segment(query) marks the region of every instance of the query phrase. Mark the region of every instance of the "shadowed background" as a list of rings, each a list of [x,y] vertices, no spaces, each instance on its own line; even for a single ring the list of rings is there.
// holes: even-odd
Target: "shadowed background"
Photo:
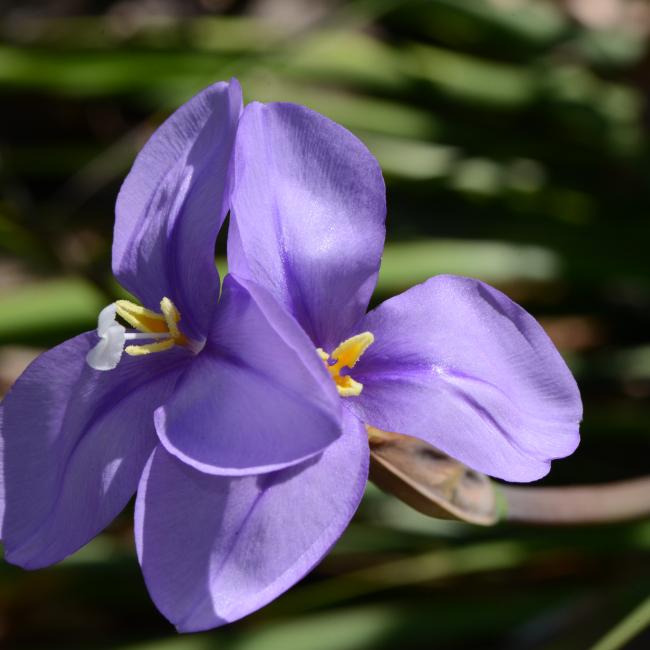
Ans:
[[[114,199],[136,153],[163,117],[204,86],[235,75],[241,80],[246,101],[295,101],[326,114],[360,136],[382,163],[388,190],[388,239],[375,302],[439,272],[469,275],[496,285],[539,318],[575,372],[586,403],[582,445],[571,459],[555,463],[546,485],[618,480],[648,472],[650,453],[650,136],[647,95],[650,84],[650,6],[642,0],[360,0],[353,2],[294,0],[55,0],[3,3],[0,38],[0,391],[5,391],[36,353],[96,324],[97,314],[119,291],[109,272]],[[131,650],[367,650],[400,648],[454,650],[577,650],[590,647],[621,621],[650,591],[650,521],[585,528],[549,529],[500,525],[490,529],[428,519],[370,485],[359,514],[333,552],[307,580],[264,610],[222,630],[179,638],[149,601],[134,554],[130,509],[84,550],[58,566],[32,573],[0,564],[0,646],[10,648],[127,648]],[[648,632],[626,645],[603,645],[599,650],[650,647]],[[225,253],[221,236],[216,255]]]

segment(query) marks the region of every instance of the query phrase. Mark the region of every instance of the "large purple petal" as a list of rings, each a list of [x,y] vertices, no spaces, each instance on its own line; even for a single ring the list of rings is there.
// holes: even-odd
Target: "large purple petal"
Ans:
[[[203,339],[218,298],[218,275],[214,261],[214,247],[216,236],[228,210],[227,176],[237,124],[242,108],[241,88],[234,78],[230,83],[218,83],[206,89],[185,104],[163,123],[143,148],[123,184],[117,199],[113,249],[113,271],[118,280],[147,307],[158,311],[160,300],[166,295],[181,311],[183,332],[194,339]]]
[[[541,327],[529,314],[499,291],[476,280],[450,276],[438,276],[386,302],[367,315],[359,329],[374,332],[375,340],[351,374],[364,385],[361,396],[346,403],[364,421],[382,429],[420,437],[453,457],[482,472],[511,481],[527,481],[539,478],[548,472],[551,460],[569,455],[578,446],[582,406],[576,383],[561,357]]]
[[[306,108],[290,104],[254,104],[246,106],[237,134],[233,164],[234,178],[228,259],[230,270],[237,275],[255,280],[270,291],[296,317],[317,347],[334,349],[353,325],[363,316],[375,284],[384,243],[385,189],[378,163],[362,143],[341,126]]]
[[[320,456],[303,464],[271,474],[236,478],[213,476],[193,470],[159,448],[155,451],[144,473],[137,496],[135,533],[138,553],[149,592],[160,611],[182,631],[197,631],[219,626],[243,617],[268,603],[297,582],[319,562],[346,528],[363,494],[368,472],[368,446],[365,431],[358,421],[348,415],[345,433]],[[302,429],[294,429],[294,436],[303,435]]]
[[[1,409],[1,435],[3,446],[1,475],[5,501],[3,533],[6,560],[27,568],[37,568],[59,561],[85,544],[106,526],[123,508],[135,491],[144,466],[157,441],[153,424],[153,411],[167,396],[175,381],[176,374],[189,355],[180,350],[149,357],[126,358],[111,372],[96,372],[85,364],[86,353],[97,341],[96,333],[87,333],[70,340],[41,355],[26,370],[3,401]]]
[[[236,475],[273,471],[302,461],[321,451],[340,435],[340,402],[332,381],[309,339],[294,319],[285,312],[266,291],[250,283],[237,282],[232,275],[225,278],[222,295],[207,345],[181,379],[173,396],[156,413],[155,421],[160,438],[168,451],[199,470],[210,473]]]

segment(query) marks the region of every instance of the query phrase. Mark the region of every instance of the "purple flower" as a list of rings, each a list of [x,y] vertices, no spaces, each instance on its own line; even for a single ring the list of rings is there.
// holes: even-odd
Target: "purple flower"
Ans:
[[[447,276],[433,278],[365,313],[377,277],[384,240],[385,191],[379,166],[367,149],[345,129],[304,108],[287,104],[247,105],[240,121],[234,150],[229,247],[230,271],[264,286],[300,324],[324,360],[344,405],[343,435],[305,465],[260,477],[230,480],[198,473],[158,449],[148,466],[137,498],[137,537],[145,578],[157,606],[184,629],[202,629],[236,619],[271,601],[310,570],[345,529],[362,496],[367,477],[369,450],[366,425],[419,437],[479,471],[511,481],[532,481],[547,473],[552,459],[568,455],[577,447],[581,404],[578,389],[567,367],[538,323],[502,293],[476,280]],[[169,535],[169,520],[176,522],[177,534]],[[297,437],[306,434],[303,428],[292,431]]]
[[[384,187],[378,164],[361,143],[341,127],[303,107],[286,104],[251,104],[246,108],[239,125],[234,154],[234,186],[231,199],[232,223],[229,235],[229,269],[238,277],[253,280],[268,290],[302,326],[325,361],[343,399],[349,427],[359,429],[359,423],[418,437],[475,469],[509,481],[532,481],[548,473],[551,460],[572,454],[578,444],[582,406],[575,380],[541,326],[525,311],[500,292],[477,280],[452,276],[436,276],[365,313],[378,274],[384,239]]]
[[[41,355],[20,377],[1,405],[0,422],[2,454],[0,494],[5,559],[26,568],[38,568],[59,561],[89,541],[122,510],[142,480],[137,514],[139,556],[150,584],[166,586],[171,599],[159,601],[164,613],[184,630],[217,624],[219,606],[193,598],[197,589],[206,588],[213,569],[242,552],[246,543],[234,544],[243,525],[239,518],[264,491],[276,499],[292,484],[294,474],[318,474],[318,464],[301,470],[323,451],[330,458],[329,445],[341,435],[340,404],[334,388],[308,337],[267,291],[248,281],[226,276],[221,292],[214,262],[214,241],[229,208],[228,170],[242,105],[240,85],[235,80],[208,88],[171,115],[143,148],[123,185],[117,201],[112,265],[117,278],[143,305],[121,300],[101,311],[97,332],[84,333]],[[175,557],[154,558],[160,574],[150,577],[148,552],[156,535],[175,545],[175,553],[200,557],[189,572],[178,574]],[[264,536],[284,523],[277,517],[266,528],[249,516],[248,525],[262,528],[247,544],[264,544]],[[195,491],[181,519],[173,510],[190,489]],[[250,556],[241,558],[241,571],[256,561],[255,548],[249,546]],[[208,539],[227,554],[204,555]],[[318,547],[300,561],[313,563],[326,549]],[[165,519],[143,532],[142,521]],[[130,325],[128,329],[114,320],[117,314]],[[288,508],[283,498],[275,507]]]
[[[365,314],[378,272],[384,236],[385,194],[379,166],[364,146],[343,128],[306,109],[290,105],[249,105],[242,114],[238,84],[213,86],[182,108],[161,128],[140,155],[119,196],[114,247],[114,274],[145,306],[120,301],[100,314],[98,331],[80,336],[41,356],[23,375],[3,404],[4,541],[8,560],[32,568],[58,560],[85,543],[115,516],[137,487],[135,541],[147,587],[160,610],[183,632],[205,629],[238,619],[274,599],[313,568],[337,540],[358,507],[367,479],[369,452],[366,425],[418,436],[481,471],[512,480],[530,480],[547,473],[550,459],[570,454],[577,444],[580,398],[570,373],[536,321],[503,295],[479,282],[461,278],[437,277]],[[212,256],[215,236],[229,207],[232,216],[229,238],[230,269],[220,298]],[[114,320],[117,313],[137,331],[128,330]]]
[[[242,116],[235,145],[231,228],[228,239],[230,272],[265,286],[301,325],[325,360],[351,419],[384,430],[417,436],[476,470],[511,481],[532,481],[547,474],[551,460],[571,454],[579,442],[578,426],[583,408],[574,378],[540,325],[524,310],[494,288],[472,278],[437,276],[365,313],[378,274],[384,238],[384,187],[378,164],[361,143],[341,127],[305,108],[286,104],[250,104]]]

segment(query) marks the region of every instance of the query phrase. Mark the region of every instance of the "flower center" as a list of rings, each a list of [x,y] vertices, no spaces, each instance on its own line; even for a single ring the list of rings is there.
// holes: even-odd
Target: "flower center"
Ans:
[[[126,300],[119,300],[103,309],[99,315],[97,333],[100,340],[88,353],[86,358],[88,365],[97,370],[111,370],[117,366],[124,351],[130,356],[141,356],[170,349],[176,345],[192,347],[193,342],[188,340],[177,326],[182,316],[169,298],[164,297],[159,305],[162,312],[158,313]],[[138,332],[129,332],[114,319],[119,316]],[[125,345],[126,342],[140,340],[151,342]]]
[[[161,314],[126,300],[119,300],[115,302],[116,314],[141,333],[125,333],[125,340],[153,339],[157,342],[142,344],[128,345],[123,351],[132,356],[138,356],[169,349],[176,345],[187,345],[187,338],[179,331],[178,324],[182,316],[169,298],[164,297],[160,302]]]
[[[363,385],[355,380],[348,374],[342,375],[340,371],[344,368],[352,369],[366,350],[374,341],[374,335],[370,332],[363,332],[344,341],[330,354],[318,347],[317,352],[325,364],[336,385],[339,394],[343,397],[358,396],[363,389]]]

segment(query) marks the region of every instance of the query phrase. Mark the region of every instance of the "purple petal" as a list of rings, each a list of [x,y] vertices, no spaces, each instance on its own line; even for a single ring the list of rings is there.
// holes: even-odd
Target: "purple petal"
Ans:
[[[359,329],[373,332],[375,340],[351,374],[364,385],[361,396],[346,403],[363,421],[382,429],[416,436],[479,471],[511,481],[533,481],[549,472],[550,460],[570,455],[578,444],[582,406],[576,383],[557,350],[534,318],[500,292],[476,280],[450,276],[438,276],[386,302],[367,315]]]
[[[160,448],[156,449],[144,473],[136,501],[135,530],[138,553],[149,592],[160,611],[183,632],[204,630],[236,620],[264,606],[298,581],[318,563],[344,531],[357,508],[365,487],[368,469],[368,449],[365,431],[358,421],[348,415],[344,434],[321,455],[303,465],[256,477],[229,478],[201,473],[178,461]],[[299,429],[294,431],[296,437],[305,433]]]
[[[177,369],[188,355],[174,351],[145,358],[126,358],[111,372],[96,372],[86,365],[86,353],[97,341],[96,333],[86,333],[66,342],[38,357],[21,376],[2,403],[1,436],[3,447],[1,476],[5,500],[3,531],[6,560],[26,568],[37,568],[59,561],[88,542],[120,512],[134,493],[146,461],[157,442],[153,422],[153,411],[167,396],[175,381]]]
[[[287,314],[266,291],[252,284],[243,284],[227,275],[208,343],[181,379],[173,396],[156,413],[155,421],[160,439],[169,452],[201,471],[218,474],[241,475],[272,471],[300,462],[321,451],[340,435],[340,402],[333,383],[309,339],[294,319]]]
[[[254,280],[273,293],[282,305],[296,317],[317,347],[333,349],[364,313],[375,284],[384,243],[385,189],[378,163],[362,143],[341,126],[306,108],[290,104],[254,104],[247,105],[240,122],[234,152],[234,178],[228,260],[231,273]]]
[[[183,332],[191,338],[202,339],[209,325],[211,315],[218,298],[218,275],[214,261],[214,248],[216,236],[228,210],[227,175],[237,123],[242,109],[241,88],[234,78],[230,83],[218,83],[204,90],[180,108],[160,126],[140,152],[120,191],[117,202],[113,249],[113,271],[118,280],[147,307],[159,311],[160,300],[166,296],[177,306],[182,316]]]

